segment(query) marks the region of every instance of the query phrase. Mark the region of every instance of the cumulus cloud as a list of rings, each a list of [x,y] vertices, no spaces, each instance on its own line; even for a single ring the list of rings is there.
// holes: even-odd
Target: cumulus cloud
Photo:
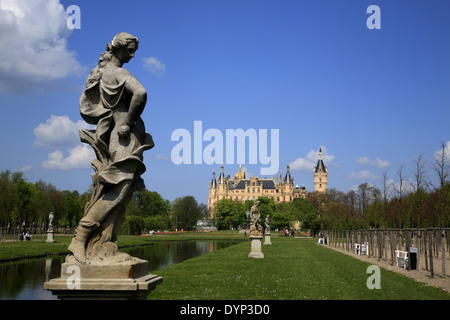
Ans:
[[[158,59],[154,57],[151,57],[147,58],[141,58],[144,63],[144,68],[151,73],[155,75],[164,75],[166,71],[166,67],[165,64],[158,60]]]
[[[92,148],[87,145],[81,143],[77,130],[93,127],[80,120],[74,123],[67,115],[59,116],[53,115],[44,123],[39,124],[34,130],[36,138],[32,146],[36,147],[59,148],[48,155],[48,159],[41,163],[41,166],[46,169],[65,170],[81,168],[85,168],[90,166],[90,162],[95,156]],[[63,151],[59,150],[64,147],[69,148],[68,155],[64,157]]]
[[[299,170],[309,172],[316,166],[318,159],[318,150],[310,150],[306,156],[307,157],[300,157],[295,160],[289,164],[291,170]],[[322,158],[326,166],[330,163],[335,159],[335,156],[333,155],[328,154],[327,150],[325,146],[321,146],[323,154]]]
[[[450,140],[445,143],[445,147],[438,150],[433,154],[434,159],[438,160],[442,159],[443,151],[444,153],[444,158],[446,161],[450,161]]]
[[[18,167],[13,171],[20,172],[26,172],[31,170],[32,169],[32,165],[24,165],[26,166]]]
[[[156,161],[157,160],[167,161],[171,159],[167,156],[162,154],[157,154],[155,157]]]
[[[51,117],[44,123],[39,124],[33,131],[36,139],[32,145],[36,147],[50,147],[73,146],[80,142],[78,134],[78,130],[81,129],[89,128],[89,125],[82,120],[74,122],[66,115],[59,116],[51,115]]]
[[[360,171],[353,172],[347,177],[350,179],[375,179],[379,178],[377,176],[372,174],[368,171],[367,170],[364,170]]]
[[[68,15],[59,0],[36,0],[30,1],[0,0],[0,43],[2,43],[2,50],[0,50],[0,91],[7,92],[25,92],[50,81],[61,79],[74,74],[78,74],[82,70],[74,52],[67,49],[67,37],[71,34],[66,25]]]
[[[368,157],[366,156],[355,159],[357,160],[355,161],[360,164],[369,165],[379,168],[383,168],[388,167],[392,164],[389,161],[385,160],[383,160],[377,157],[375,160],[372,160]]]
[[[42,167],[46,169],[59,170],[65,170],[82,168],[86,168],[90,167],[90,162],[95,156],[94,152],[89,146],[85,145],[78,145],[68,151],[69,154],[66,158],[60,150],[56,150],[48,155],[48,159],[41,164]]]

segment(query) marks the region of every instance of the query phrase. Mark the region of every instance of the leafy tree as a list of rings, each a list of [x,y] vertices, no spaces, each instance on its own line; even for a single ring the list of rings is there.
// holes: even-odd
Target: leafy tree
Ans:
[[[246,206],[240,202],[227,199],[222,199],[217,202],[217,206],[215,214],[216,218],[216,226],[218,230],[225,230],[237,227],[244,224],[246,217]]]
[[[119,229],[119,233],[121,234],[134,235],[139,235],[143,233],[145,229],[145,223],[143,218],[138,216],[126,216],[124,221],[121,225]]]
[[[158,192],[154,191],[142,190],[144,191],[139,191],[135,193],[134,197],[138,210],[138,214],[143,217],[162,215],[168,215],[168,204],[161,196]]]
[[[193,196],[186,196],[178,199],[173,205],[173,217],[175,221],[177,229],[190,230],[194,230],[196,226],[197,220],[201,219],[201,210],[197,202]]]
[[[290,228],[292,221],[297,220],[295,217],[294,206],[293,208],[292,202],[282,202],[275,204],[275,210],[272,215],[269,216],[269,220],[271,225],[271,229],[277,229]]]
[[[7,226],[9,222],[11,226],[12,212],[16,210],[18,205],[19,199],[14,187],[13,183],[11,179],[11,171],[7,170],[0,173],[0,226]]]

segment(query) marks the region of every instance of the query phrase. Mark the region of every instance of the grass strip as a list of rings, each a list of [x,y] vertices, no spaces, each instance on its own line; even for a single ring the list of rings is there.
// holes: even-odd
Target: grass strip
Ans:
[[[391,271],[381,269],[381,289],[369,289],[365,283],[371,274],[366,272],[370,264],[318,245],[315,239],[296,239],[280,237],[272,237],[272,246],[261,246],[265,256],[263,259],[247,258],[250,251],[250,240],[161,269],[149,272],[162,276],[164,281],[147,298],[152,300],[318,300],[450,300],[450,294],[441,289],[429,286]]]

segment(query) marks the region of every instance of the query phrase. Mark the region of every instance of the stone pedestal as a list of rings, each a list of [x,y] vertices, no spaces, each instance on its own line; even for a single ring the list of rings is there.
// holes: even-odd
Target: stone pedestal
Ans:
[[[248,257],[257,258],[264,258],[264,255],[261,250],[261,244],[262,236],[250,236],[251,242],[251,251]]]
[[[265,240],[264,245],[272,245],[271,240],[271,234],[269,233],[265,233]]]
[[[55,242],[54,237],[54,232],[52,231],[47,231],[47,240],[44,242],[49,243],[53,243]]]
[[[157,285],[162,283],[162,277],[155,275],[148,274],[148,261],[137,259],[136,260],[113,264],[84,265],[77,263],[64,263],[61,267],[61,277],[50,280],[44,283],[44,289],[49,290],[61,300],[78,300],[89,299],[104,300],[108,299],[113,300],[146,299],[147,296]]]

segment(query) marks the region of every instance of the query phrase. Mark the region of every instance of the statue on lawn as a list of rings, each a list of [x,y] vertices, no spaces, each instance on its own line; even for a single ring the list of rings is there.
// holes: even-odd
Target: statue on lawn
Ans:
[[[251,220],[250,225],[250,235],[253,236],[262,236],[262,228],[260,218],[260,213],[258,207],[258,206],[260,202],[256,201],[254,205],[252,207],[250,213]]]
[[[145,127],[141,115],[145,107],[147,98],[146,91],[139,81],[126,70],[122,66],[133,58],[140,42],[137,38],[127,33],[118,33],[106,47],[106,52],[101,54],[98,64],[91,72],[86,82],[86,88],[82,94],[79,103],[81,116],[88,123],[96,126],[95,130],[80,130],[79,134],[82,142],[89,144],[95,150],[96,158],[91,163],[95,172],[92,176],[93,186],[93,192],[92,197],[84,209],[84,215],[77,226],[76,233],[68,249],[70,253],[67,259],[74,259],[81,264],[99,264],[125,261],[135,259],[127,254],[119,252],[117,245],[117,231],[124,219],[125,211],[134,191],[140,190],[145,187],[141,175],[145,172],[146,168],[143,162],[143,152],[155,146],[151,135],[145,132]]]

